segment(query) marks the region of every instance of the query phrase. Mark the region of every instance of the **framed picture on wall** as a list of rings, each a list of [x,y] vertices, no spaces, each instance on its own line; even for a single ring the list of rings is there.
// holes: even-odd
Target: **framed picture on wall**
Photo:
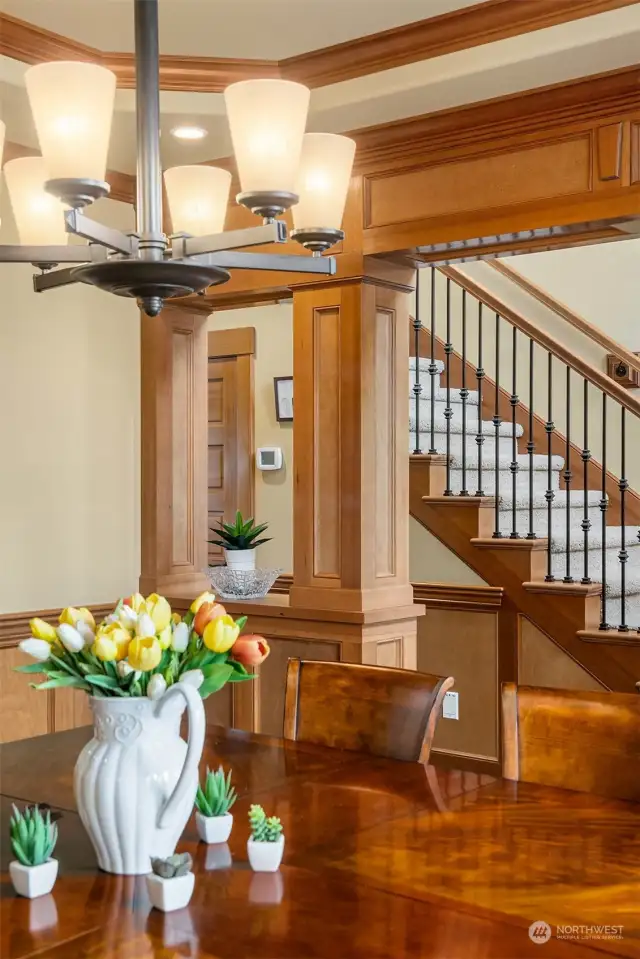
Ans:
[[[274,381],[276,418],[278,422],[293,422],[293,377],[275,377]]]

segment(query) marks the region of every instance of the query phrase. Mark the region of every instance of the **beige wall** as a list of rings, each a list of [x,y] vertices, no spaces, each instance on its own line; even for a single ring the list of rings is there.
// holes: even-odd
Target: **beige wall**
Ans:
[[[0,264],[0,458],[0,613],[84,603],[108,602],[136,588],[139,572],[139,320],[135,303],[80,285],[37,294],[32,291],[31,266]],[[115,201],[101,201],[90,214],[115,226],[130,227],[133,209]],[[2,197],[0,243],[17,242],[5,193]]]
[[[292,328],[292,303],[283,303],[236,310],[215,312],[209,319],[209,329],[216,330],[251,326],[256,329],[254,446],[280,446],[283,451],[284,465],[282,470],[270,472],[255,471],[255,510],[257,521],[270,523],[269,531],[272,541],[258,548],[258,561],[261,566],[271,566],[290,573],[293,569],[292,550],[293,537],[292,526],[293,428],[293,423],[278,423],[276,419],[273,377],[292,375],[293,363]]]

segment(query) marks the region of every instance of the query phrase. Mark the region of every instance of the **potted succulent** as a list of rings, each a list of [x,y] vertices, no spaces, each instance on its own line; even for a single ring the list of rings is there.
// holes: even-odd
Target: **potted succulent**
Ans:
[[[195,802],[196,810],[196,823],[200,839],[208,844],[215,844],[224,843],[228,840],[233,824],[233,816],[229,811],[237,799],[237,794],[231,783],[231,769],[226,776],[221,765],[215,773],[207,768],[204,787],[198,786]]]
[[[257,872],[276,872],[280,866],[284,849],[284,837],[280,820],[276,817],[267,817],[262,806],[254,804],[250,806],[249,821],[251,829],[251,836],[247,843],[248,858],[253,870]]]
[[[146,876],[147,889],[152,905],[157,909],[164,912],[169,912],[184,908],[189,903],[194,889],[195,877],[192,871],[193,860],[189,853],[171,855],[167,859],[157,858],[151,858],[152,873]]]
[[[257,539],[268,527],[267,522],[256,526],[253,518],[244,521],[241,512],[237,510],[235,524],[227,524],[221,521],[219,527],[211,530],[218,538],[208,543],[219,546],[223,549],[227,566],[231,569],[244,570],[252,570],[256,568],[255,550],[258,546],[269,541],[269,538]]]
[[[51,856],[58,838],[57,824],[52,823],[50,810],[43,816],[38,806],[27,806],[22,814],[14,804],[10,823],[11,846],[16,859],[9,864],[9,871],[14,888],[18,894],[31,899],[48,894],[53,888],[58,872],[58,861]]]

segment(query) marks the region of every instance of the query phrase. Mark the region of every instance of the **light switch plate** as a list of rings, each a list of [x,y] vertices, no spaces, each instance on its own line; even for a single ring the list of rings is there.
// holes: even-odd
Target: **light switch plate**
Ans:
[[[459,696],[458,692],[453,692],[449,691],[445,693],[443,704],[443,718],[457,720],[459,719]]]

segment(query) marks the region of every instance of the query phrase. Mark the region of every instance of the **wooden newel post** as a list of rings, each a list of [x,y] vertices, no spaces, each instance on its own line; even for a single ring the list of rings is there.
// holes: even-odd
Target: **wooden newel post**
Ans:
[[[194,596],[209,585],[202,571],[207,565],[206,531],[207,525],[207,316],[182,307],[169,307],[158,318],[141,317],[141,362],[142,382],[141,405],[141,563],[140,590],[145,594],[155,590],[167,595]]]
[[[414,273],[402,268],[381,275],[376,263],[376,274],[330,281],[294,290],[294,578],[290,596],[290,606],[316,610],[318,620],[360,622],[359,641],[350,646],[349,659],[415,668],[416,614],[408,569],[408,437],[409,301]]]

